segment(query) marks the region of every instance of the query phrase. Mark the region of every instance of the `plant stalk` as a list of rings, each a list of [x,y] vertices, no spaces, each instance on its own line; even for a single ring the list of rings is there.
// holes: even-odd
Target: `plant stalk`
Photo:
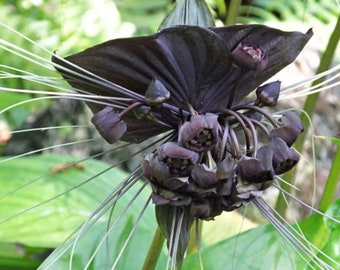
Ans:
[[[242,0],[231,0],[229,6],[228,5],[227,15],[225,23],[227,25],[233,25],[236,23],[239,12],[239,9],[241,5]]]
[[[329,173],[327,181],[325,185],[324,191],[321,198],[319,205],[319,210],[323,212],[325,212],[332,202],[335,194],[338,182],[340,179],[340,165],[339,167],[340,161],[340,147],[339,145],[333,159],[332,166]]]
[[[165,240],[165,238],[159,227],[157,227],[150,247],[146,258],[143,265],[142,270],[151,270],[155,269],[156,266]]]

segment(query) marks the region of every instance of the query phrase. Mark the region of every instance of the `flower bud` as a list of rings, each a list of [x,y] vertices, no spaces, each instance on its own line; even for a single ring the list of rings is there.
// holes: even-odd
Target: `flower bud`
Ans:
[[[127,130],[127,126],[124,121],[121,120],[118,113],[115,112],[112,107],[105,107],[104,109],[98,112],[92,117],[91,121],[104,139],[109,143],[111,144],[115,142],[121,138],[126,131]]]
[[[258,46],[254,44],[243,43],[239,43],[236,47],[232,52],[232,55],[235,63],[242,68],[250,70],[254,70],[258,71],[263,70],[266,66],[268,62],[268,56],[266,50],[265,50]]]
[[[170,93],[166,88],[162,82],[155,78],[153,78],[153,79],[149,85],[147,90],[145,93],[145,100],[148,105],[153,106],[157,105],[162,103],[170,98]]]
[[[287,143],[288,147],[292,146],[293,144],[296,140],[301,132],[303,132],[304,128],[300,119],[298,115],[293,111],[289,111],[285,113],[284,113],[282,117],[278,120],[284,125],[271,131],[270,134],[271,137],[278,137],[285,141]]]
[[[133,109],[134,115],[135,115],[137,119],[141,120],[143,119],[147,119],[150,115],[151,111],[151,107],[147,106],[139,106],[139,107],[134,110]]]
[[[270,142],[269,144],[271,148],[272,148],[274,153],[273,158],[273,166],[275,173],[279,175],[280,174],[284,173],[290,170],[296,165],[299,160],[299,156],[295,151],[288,147],[285,141],[278,137],[273,137]]]
[[[266,106],[272,107],[276,106],[278,98],[279,98],[281,82],[280,81],[276,81],[264,85],[257,88],[256,93],[257,97],[257,101],[261,104],[265,105]]]
[[[218,164],[217,169],[217,175],[218,179],[233,179],[235,175],[235,160],[231,158],[227,158]]]
[[[238,162],[237,166],[238,174],[242,180],[252,183],[260,183],[265,182],[271,180],[273,180],[274,176],[273,174],[273,170],[267,166],[265,166],[263,162],[261,160],[253,158],[248,158],[250,159],[244,159]]]
[[[299,116],[295,111],[286,111],[282,116],[282,117],[279,121],[285,126],[290,126],[296,128],[301,133],[304,129],[303,125]]]

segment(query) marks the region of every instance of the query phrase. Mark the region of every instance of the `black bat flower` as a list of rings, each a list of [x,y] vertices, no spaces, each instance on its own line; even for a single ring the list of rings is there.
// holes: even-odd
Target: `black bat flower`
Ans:
[[[297,32],[285,32],[260,25],[249,25],[214,28],[205,28],[194,26],[178,26],[165,29],[151,36],[112,40],[63,59],[54,57],[53,61],[61,74],[77,91],[96,95],[88,104],[94,114],[92,121],[104,138],[111,143],[120,140],[138,143],[163,132],[173,130],[173,139],[146,156],[142,164],[144,175],[149,181],[153,190],[153,201],[156,205],[157,221],[168,241],[174,234],[171,220],[175,218],[181,234],[177,248],[177,259],[179,267],[187,245],[189,229],[194,218],[210,220],[224,211],[230,211],[262,195],[263,191],[271,185],[275,176],[291,169],[299,161],[299,156],[291,147],[303,129],[298,116],[293,111],[277,116],[271,116],[263,107],[276,105],[280,91],[280,82],[276,81],[259,86],[295,59],[312,35],[312,30],[305,34]],[[112,103],[102,102],[100,96],[112,97]],[[256,90],[256,94],[246,100],[247,95]]]
[[[155,78],[171,95],[166,103],[172,114],[178,115],[181,109],[185,110],[188,103],[199,113],[204,113],[228,107],[239,102],[253,90],[295,59],[311,36],[311,30],[304,34],[297,32],[285,32],[259,25],[213,28],[204,28],[192,26],[179,26],[167,28],[152,36],[112,40],[88,49],[82,52],[65,58],[69,63],[54,57],[53,62],[60,65],[57,69],[61,72],[68,82],[76,89],[97,95],[128,98],[145,104],[145,92]],[[177,128],[177,122],[162,115],[162,108],[152,109],[159,122],[155,122],[151,118],[139,119],[131,111],[121,116],[127,125],[127,130],[120,140],[139,142],[172,128]],[[244,47],[246,43],[249,51],[262,51],[265,59],[242,51]],[[94,103],[87,103],[95,114],[105,107]],[[75,66],[80,67],[87,71],[83,77],[76,74],[82,71]],[[254,69],[260,62],[265,62],[259,70]],[[117,106],[113,106],[118,113],[122,110]],[[73,70],[77,73],[69,73],[69,69]],[[97,76],[89,76],[88,71]],[[168,125],[159,125],[160,121]],[[122,104],[127,108],[129,104]]]

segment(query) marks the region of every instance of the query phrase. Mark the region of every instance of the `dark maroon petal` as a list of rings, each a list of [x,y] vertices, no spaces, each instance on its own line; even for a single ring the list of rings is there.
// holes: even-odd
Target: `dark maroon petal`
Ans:
[[[209,113],[205,115],[193,115],[190,120],[190,122],[186,122],[181,126],[179,130],[178,141],[179,145],[185,146],[185,147],[197,152],[205,152],[212,148],[216,144],[217,140],[217,135],[219,126],[217,120],[218,116],[214,114]]]
[[[111,144],[115,142],[121,138],[126,131],[127,127],[124,121],[121,120],[118,113],[117,113],[110,107],[105,107],[104,109],[98,112],[93,116],[91,120],[99,132],[106,141]]]
[[[144,119],[138,119],[135,115],[134,111],[133,111],[126,114],[122,117],[127,126],[127,130],[122,137],[121,140],[124,141],[135,143],[139,143],[145,140],[155,136],[169,130],[169,128],[161,125],[157,124],[148,118]]]
[[[291,127],[297,130],[297,132],[301,133],[304,129],[303,125],[299,116],[296,112],[292,111],[288,111],[286,112],[285,112],[280,120],[283,125]]]
[[[214,199],[202,199],[197,201],[193,201],[190,208],[190,214],[195,217],[198,218],[206,220],[213,220],[214,218],[222,213],[222,209],[219,204],[219,201]]]
[[[219,165],[218,163],[217,171],[218,172],[216,172],[219,179],[233,179],[235,176],[235,160],[231,158],[225,158]]]
[[[179,206],[185,206],[190,204],[191,203],[191,199],[190,197],[181,195],[174,192],[162,189],[158,189],[157,191],[152,194],[152,199],[154,204],[158,206],[159,205]]]
[[[155,77],[163,84],[170,93],[171,97],[169,102],[178,105],[183,104],[183,101],[188,101],[198,112],[212,106],[211,98],[215,96],[218,103],[214,108],[222,107],[223,100],[222,96],[229,96],[221,85],[230,68],[231,60],[230,53],[219,38],[208,29],[192,26],[178,26],[167,28],[152,36],[112,40],[88,49],[80,53],[70,56],[65,59],[111,82],[118,84],[143,97],[151,80]],[[70,73],[57,68],[66,78],[69,83],[77,89],[82,89],[98,95],[135,97],[127,93],[118,92],[112,85],[100,85]],[[75,68],[57,58],[52,58],[53,62],[76,71]]]
[[[257,25],[239,25],[215,28],[209,28],[213,31],[222,39],[227,48],[231,51],[235,49],[239,43],[256,44],[268,53],[268,62],[266,67],[259,72],[249,71],[245,73],[240,81],[238,90],[235,94],[234,104],[238,102],[260,85],[294,60],[312,36],[312,30],[310,30],[305,34],[298,32],[285,32],[262,25]]]
[[[160,160],[164,160],[169,157],[172,158],[186,160],[191,160],[192,163],[196,163],[198,160],[199,155],[195,152],[179,146],[176,143],[172,142],[167,142],[159,147],[158,150],[158,155]]]
[[[169,103],[180,107],[188,101],[197,111],[201,112],[224,107],[230,94],[226,89],[225,81],[231,80],[235,84],[235,76],[229,72],[231,65],[231,55],[220,39],[208,29],[192,26],[178,26],[165,29],[152,36],[112,40],[88,49],[80,53],[67,57],[66,60],[100,77],[91,76],[57,57],[53,57],[52,61],[57,64],[56,68],[77,91],[84,91],[98,95],[132,98],[142,102],[148,87],[153,78],[157,78],[170,93]],[[141,141],[150,134],[148,126],[155,131],[157,125],[144,119],[139,126],[135,121],[134,113],[123,116],[128,128],[122,140],[129,141],[133,138],[134,142]],[[101,106],[93,103],[87,103],[94,113],[103,108]],[[126,88],[120,90],[116,85]]]
[[[191,172],[191,176],[193,180],[199,187],[203,188],[207,188],[217,183],[218,179],[216,174],[216,170],[209,169],[205,164],[198,164],[194,166]]]
[[[247,26],[234,26],[218,28],[203,28],[195,26],[178,26],[165,29],[152,36],[112,40],[88,49],[80,53],[67,57],[68,63],[57,57],[51,58],[57,69],[72,86],[79,92],[92,93],[96,95],[129,98],[141,102],[145,102],[145,94],[153,79],[157,78],[159,84],[170,92],[170,98],[167,103],[181,109],[188,102],[199,113],[204,113],[235,104],[266,80],[295,59],[312,34],[311,30],[305,34],[294,32],[284,32],[259,25],[249,25]],[[150,119],[136,119],[134,112],[130,112],[121,117],[128,127],[121,139],[130,142],[139,142],[172,128],[173,122],[164,127]],[[242,70],[234,65],[231,53],[239,44],[255,44],[264,52],[268,53],[268,64],[263,70],[251,71]],[[103,110],[103,106],[92,102],[86,102],[94,113]],[[162,113],[153,111],[158,114],[160,121],[167,122]],[[114,108],[119,112],[123,108]]]

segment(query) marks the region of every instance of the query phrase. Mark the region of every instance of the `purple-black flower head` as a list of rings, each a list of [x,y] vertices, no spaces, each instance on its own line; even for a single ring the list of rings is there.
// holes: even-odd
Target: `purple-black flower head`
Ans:
[[[297,163],[299,155],[289,148],[303,129],[295,115],[287,112],[278,122],[262,106],[275,106],[279,97],[280,83],[274,82],[260,86],[284,67],[293,61],[311,37],[312,33],[286,32],[260,25],[238,25],[225,27],[178,26],[166,28],[151,36],[112,40],[67,57],[65,62],[56,56],[52,59],[57,69],[76,91],[94,94],[92,101],[87,103],[94,114],[93,122],[104,138],[111,143],[118,140],[137,143],[171,130],[170,140],[151,150],[142,163],[142,169],[152,188],[156,209],[157,219],[163,232],[171,230],[166,218],[172,217],[178,207],[188,215],[186,224],[190,224],[193,218],[212,219],[223,211],[231,211],[258,196],[270,185],[275,176],[289,170]],[[255,88],[257,97],[255,101],[243,101]],[[104,104],[96,96],[110,97]],[[189,231],[183,229],[184,235]]]

